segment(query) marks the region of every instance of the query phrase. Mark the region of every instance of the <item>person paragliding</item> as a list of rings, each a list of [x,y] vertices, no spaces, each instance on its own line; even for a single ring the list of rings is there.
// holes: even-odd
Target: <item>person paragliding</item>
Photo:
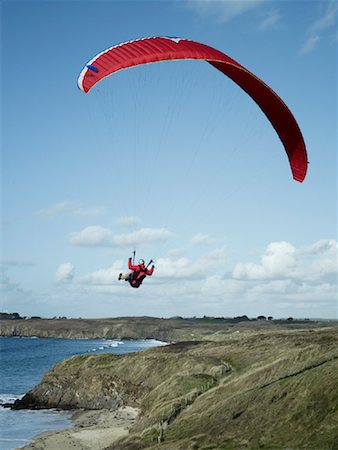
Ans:
[[[153,273],[155,268],[154,263],[148,270],[149,265],[154,262],[151,260],[146,267],[144,259],[140,259],[138,265],[134,264],[131,256],[128,260],[128,267],[132,272],[125,274],[120,273],[118,279],[128,281],[133,288],[139,288],[146,276],[151,276]],[[134,256],[135,258],[135,251]]]

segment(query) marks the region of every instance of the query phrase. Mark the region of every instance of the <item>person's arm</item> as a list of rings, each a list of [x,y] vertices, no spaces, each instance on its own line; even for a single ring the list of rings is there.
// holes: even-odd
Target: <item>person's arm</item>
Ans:
[[[147,269],[147,275],[150,276],[153,274],[155,266],[153,265],[152,265],[151,269]]]
[[[135,266],[132,264],[132,260],[131,256],[128,260],[128,266],[129,270],[135,271],[138,267],[139,266]]]

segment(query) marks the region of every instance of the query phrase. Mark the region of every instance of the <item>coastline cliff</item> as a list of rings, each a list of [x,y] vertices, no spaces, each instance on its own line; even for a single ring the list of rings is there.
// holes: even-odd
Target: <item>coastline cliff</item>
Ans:
[[[52,408],[118,411],[121,407],[137,408],[139,413],[128,434],[109,446],[110,450],[151,449],[238,449],[242,448],[285,449],[333,449],[338,445],[338,326],[314,329],[288,330],[260,330],[246,329],[212,334],[202,341],[181,342],[136,353],[120,355],[81,355],[62,361],[46,374],[40,384],[14,404],[14,408]]]

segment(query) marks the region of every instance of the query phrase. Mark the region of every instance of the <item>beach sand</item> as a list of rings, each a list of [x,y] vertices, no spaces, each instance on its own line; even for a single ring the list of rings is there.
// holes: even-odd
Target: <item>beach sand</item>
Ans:
[[[97,411],[76,411],[71,419],[74,423],[74,428],[63,430],[50,431],[37,436],[30,444],[19,448],[22,450],[88,450],[100,450],[105,448],[122,437],[127,435],[138,414],[138,409],[130,407],[123,407],[116,411],[99,410]]]

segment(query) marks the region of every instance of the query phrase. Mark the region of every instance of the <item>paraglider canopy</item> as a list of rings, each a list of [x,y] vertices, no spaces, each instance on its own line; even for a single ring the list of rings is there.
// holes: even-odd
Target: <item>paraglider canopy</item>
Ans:
[[[201,43],[185,39],[170,37],[151,37],[122,43],[107,49],[94,57],[83,69],[78,79],[78,85],[81,90],[87,93],[99,81],[117,71],[142,64],[170,60],[182,60],[187,59],[204,60],[229,77],[245,91],[259,106],[273,126],[282,142],[288,157],[293,177],[297,181],[302,182],[305,178],[308,164],[306,148],[300,129],[292,113],[283,101],[272,89],[256,76],[227,55],[214,48]]]

